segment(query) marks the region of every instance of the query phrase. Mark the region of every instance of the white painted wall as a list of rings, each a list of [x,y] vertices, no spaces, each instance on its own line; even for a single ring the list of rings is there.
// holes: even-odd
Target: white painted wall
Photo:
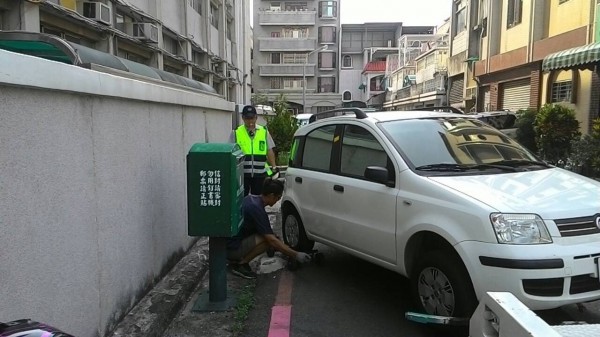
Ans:
[[[182,20],[182,18],[185,18],[185,11],[184,6],[187,6],[187,11],[192,11],[197,14],[189,5],[189,2],[186,0],[183,6],[177,6],[174,5],[173,2],[167,1],[158,2],[158,6],[160,6],[162,11],[162,16],[163,24],[171,29],[184,36],[186,36],[185,25],[187,20]]]
[[[340,72],[340,94],[342,94],[346,91],[350,91],[352,95],[352,100],[361,101],[363,93],[359,88],[363,77],[361,73],[363,69],[341,69]]]
[[[231,129],[231,115],[233,104],[213,95],[168,88],[4,51],[0,52],[0,71],[0,228],[0,320],[7,321],[23,318],[32,318],[60,328],[79,337],[103,336],[133,306],[147,287],[157,280],[169,259],[179,257],[193,242],[187,235],[186,172],[185,155],[195,142],[226,142]]]
[[[203,29],[206,25],[205,21],[206,15],[202,16],[200,15],[191,8],[186,1],[187,11],[187,15],[186,26],[188,37],[191,39],[197,44],[205,48],[208,46],[206,29]]]
[[[140,10],[151,15],[156,17],[157,16],[155,3],[154,1],[144,0],[126,0],[125,3],[135,7]]]
[[[453,43],[452,47],[451,56],[454,56],[458,54],[467,50],[468,40],[468,34],[465,30],[453,38]]]
[[[214,26],[210,25],[210,48],[211,52],[217,55],[220,55],[219,33],[218,28],[217,30]]]
[[[232,50],[232,44],[231,40],[227,39],[226,42],[226,53],[225,57],[226,61],[233,63]],[[240,65],[241,67],[241,64]]]

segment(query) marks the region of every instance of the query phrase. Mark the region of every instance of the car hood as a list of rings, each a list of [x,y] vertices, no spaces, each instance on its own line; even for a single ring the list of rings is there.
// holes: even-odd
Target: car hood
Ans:
[[[429,179],[472,198],[484,203],[500,212],[535,213],[546,219],[568,218],[582,216],[589,216],[600,213],[600,182],[585,177],[563,169],[553,168],[543,170],[514,173],[494,174],[486,175],[429,177]]]

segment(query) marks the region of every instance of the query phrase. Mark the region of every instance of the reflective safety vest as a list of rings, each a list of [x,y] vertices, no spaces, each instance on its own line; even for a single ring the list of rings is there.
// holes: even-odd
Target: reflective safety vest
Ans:
[[[245,155],[244,162],[244,174],[247,176],[261,175],[266,173],[271,176],[271,171],[267,163],[267,154],[268,150],[267,129],[260,125],[256,125],[255,134],[253,138],[249,135],[245,125],[241,125],[235,130],[236,141]]]

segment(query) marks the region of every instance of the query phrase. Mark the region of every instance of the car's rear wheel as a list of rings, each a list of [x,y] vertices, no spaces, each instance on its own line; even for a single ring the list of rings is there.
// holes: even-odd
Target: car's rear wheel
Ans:
[[[460,260],[459,257],[452,253],[441,251],[434,251],[428,253],[416,263],[410,278],[411,288],[415,303],[420,311],[427,314],[451,317],[470,317],[474,311],[477,305],[477,301],[468,272]]]
[[[311,250],[314,246],[314,241],[308,239],[305,231],[303,223],[298,214],[294,209],[288,213],[285,212],[283,222],[282,231],[284,242],[293,249],[297,251],[307,252]]]

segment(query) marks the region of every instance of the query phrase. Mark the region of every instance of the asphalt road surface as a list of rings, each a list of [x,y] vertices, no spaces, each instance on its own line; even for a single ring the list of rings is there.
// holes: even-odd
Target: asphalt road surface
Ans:
[[[292,307],[290,337],[386,337],[390,336],[431,337],[458,337],[467,336],[466,329],[460,331],[443,329],[410,322],[404,318],[405,312],[410,310],[410,301],[407,280],[397,274],[339,251],[317,244],[316,248],[324,254],[324,259],[321,264],[310,263],[291,273],[293,286],[291,301]],[[272,308],[275,302],[282,271],[276,273],[259,275],[255,296],[256,302],[247,322],[242,336],[268,336]]]
[[[408,280],[395,273],[331,248],[317,244],[316,248],[324,254],[324,259],[321,264],[310,263],[293,272],[287,271],[280,271],[270,274],[259,275],[255,296],[255,307],[251,312],[242,335],[248,337],[269,336],[272,308],[275,304],[279,285],[283,273],[287,273],[292,282],[290,337],[465,337],[469,335],[466,327],[461,329],[419,324],[404,319],[405,312],[411,310]],[[600,323],[600,302],[596,301],[579,305],[571,305],[556,309],[536,312],[542,319],[553,326],[568,322]]]

